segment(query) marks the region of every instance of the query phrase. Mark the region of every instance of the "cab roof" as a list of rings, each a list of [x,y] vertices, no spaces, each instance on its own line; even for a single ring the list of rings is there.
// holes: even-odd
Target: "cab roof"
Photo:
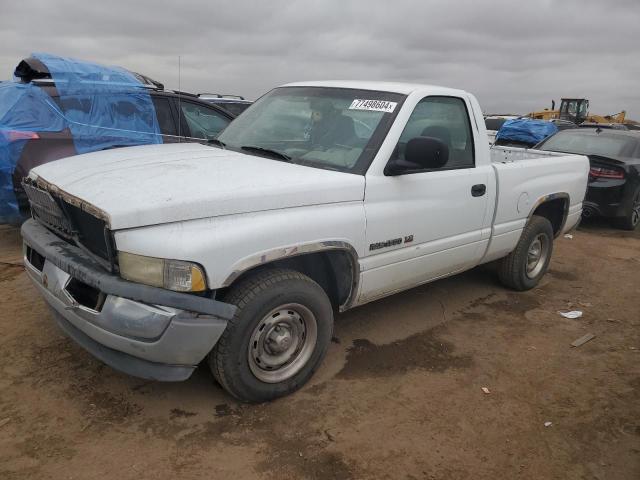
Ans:
[[[398,93],[408,95],[415,92],[428,92],[431,94],[436,94],[462,96],[466,95],[466,91],[439,86],[424,84],[395,82],[375,81],[341,80],[328,80],[324,81],[315,81],[297,82],[281,85],[284,87],[317,87],[340,88],[380,91]]]

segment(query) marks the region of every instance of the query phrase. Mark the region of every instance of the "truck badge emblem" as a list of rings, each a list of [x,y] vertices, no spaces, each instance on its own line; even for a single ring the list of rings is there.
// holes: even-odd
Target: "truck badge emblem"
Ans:
[[[369,249],[371,251],[389,247],[399,245],[403,243],[408,243],[413,242],[414,236],[412,233],[411,235],[405,236],[404,239],[402,237],[388,240],[381,242],[374,243],[370,244]]]

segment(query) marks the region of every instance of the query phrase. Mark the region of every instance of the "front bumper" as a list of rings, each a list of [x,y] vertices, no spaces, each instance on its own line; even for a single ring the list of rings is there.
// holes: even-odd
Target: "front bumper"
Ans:
[[[38,261],[34,261],[33,253],[25,256],[26,272],[55,313],[55,319],[65,333],[103,362],[122,372],[139,377],[157,380],[178,381],[189,377],[197,365],[215,345],[235,312],[235,307],[218,301],[183,293],[179,293],[126,281],[105,271],[98,263],[80,249],[67,243],[33,220],[23,223],[22,232],[26,252],[37,251]],[[99,292],[100,302],[94,306],[85,301],[86,295],[78,294],[78,285],[86,292]]]

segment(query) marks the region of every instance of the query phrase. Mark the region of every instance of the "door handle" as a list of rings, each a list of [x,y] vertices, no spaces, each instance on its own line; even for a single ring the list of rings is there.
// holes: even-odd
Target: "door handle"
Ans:
[[[476,184],[471,187],[471,193],[473,197],[477,197],[482,196],[486,193],[486,185],[484,184]]]

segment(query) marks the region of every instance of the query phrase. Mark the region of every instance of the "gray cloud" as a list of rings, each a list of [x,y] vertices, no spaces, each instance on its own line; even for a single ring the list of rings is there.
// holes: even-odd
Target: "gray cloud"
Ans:
[[[630,117],[640,120],[640,95],[637,86],[640,75],[640,62],[635,51],[639,40],[640,1],[634,0],[544,0],[525,2],[506,0],[395,1],[380,3],[352,0],[302,1],[206,1],[176,2],[111,0],[101,2],[25,0],[3,4],[0,24],[0,77],[8,78],[19,60],[33,51],[43,51],[124,66],[156,78],[172,88],[178,87],[178,55],[181,59],[181,88],[187,91],[236,93],[254,98],[280,83],[309,79],[359,79],[396,80],[440,84],[474,92],[487,112],[525,112],[549,106],[551,99],[566,96],[590,97],[592,113],[607,114],[626,109]]]

